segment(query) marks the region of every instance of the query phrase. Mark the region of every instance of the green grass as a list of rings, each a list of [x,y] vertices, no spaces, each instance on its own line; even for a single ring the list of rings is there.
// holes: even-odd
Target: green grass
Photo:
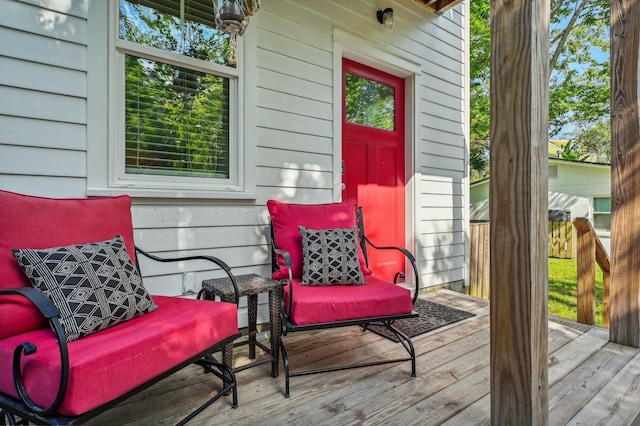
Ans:
[[[548,307],[550,315],[555,315],[574,320],[577,318],[577,272],[576,259],[561,259],[549,258],[548,287]],[[596,324],[602,324],[602,273],[598,267],[596,267]]]

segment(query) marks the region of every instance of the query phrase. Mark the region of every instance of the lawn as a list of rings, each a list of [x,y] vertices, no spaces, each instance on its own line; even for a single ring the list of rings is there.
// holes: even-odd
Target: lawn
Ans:
[[[548,306],[550,315],[555,315],[575,320],[577,317],[577,272],[576,259],[561,259],[549,258],[548,287]],[[596,323],[602,325],[602,273],[598,267],[596,267]]]

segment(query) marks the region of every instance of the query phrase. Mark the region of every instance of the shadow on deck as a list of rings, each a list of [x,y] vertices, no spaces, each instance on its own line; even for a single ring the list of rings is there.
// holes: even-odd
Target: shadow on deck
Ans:
[[[445,290],[424,295],[435,302],[474,312],[476,317],[413,338],[417,354],[417,378],[411,380],[409,363],[390,365],[292,378],[291,398],[284,399],[284,377],[271,378],[269,364],[238,372],[239,408],[232,409],[229,398],[218,401],[189,424],[208,425],[214,424],[253,425],[367,424],[472,425],[490,423],[489,370],[489,302]],[[608,342],[608,329],[591,327],[552,317],[549,322],[549,425],[578,424],[624,425],[633,423],[640,415],[640,350]],[[190,367],[168,378],[95,419],[91,424],[174,424],[207,397],[213,382],[196,367]],[[298,358],[297,362],[318,367],[349,359],[359,361],[382,356],[391,356],[404,350],[399,345],[372,333],[363,334],[354,327],[331,332],[325,330],[307,334],[295,333],[286,337],[290,356]],[[247,353],[239,351],[238,364]]]

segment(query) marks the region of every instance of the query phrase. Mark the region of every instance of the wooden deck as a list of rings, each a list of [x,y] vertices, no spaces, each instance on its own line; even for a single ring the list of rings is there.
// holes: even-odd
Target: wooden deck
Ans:
[[[489,307],[486,301],[443,290],[423,296],[434,301],[474,312],[477,316],[413,338],[418,356],[417,365],[418,377],[411,380],[409,363],[291,378],[291,399],[284,398],[284,377],[271,378],[269,363],[238,373],[240,407],[232,410],[229,396],[217,402],[189,423],[196,425],[259,425],[420,424],[473,425],[490,423],[489,374]],[[640,422],[640,351],[608,342],[608,330],[556,318],[549,320],[549,424],[625,425]],[[205,399],[212,382],[198,367],[185,369],[95,419],[91,424],[174,424]],[[320,331],[309,334],[295,333],[286,337],[290,356],[294,362],[321,366],[350,359],[360,360],[402,353],[399,345],[372,333],[363,334],[357,328],[346,328],[336,332]]]

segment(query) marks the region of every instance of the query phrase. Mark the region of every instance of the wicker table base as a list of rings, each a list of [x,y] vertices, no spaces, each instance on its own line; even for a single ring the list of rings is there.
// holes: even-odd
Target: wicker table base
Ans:
[[[268,358],[262,359],[237,368],[233,366],[233,344],[226,345],[222,352],[223,362],[237,372],[268,362],[272,363],[271,373],[272,377],[279,377],[279,343],[281,332],[281,284],[277,281],[255,274],[235,276],[240,297],[247,296],[248,325],[248,341],[243,343],[249,344],[249,359],[255,359],[256,355],[255,347],[259,347],[269,354]],[[216,296],[227,302],[234,302],[235,293],[229,278],[207,279],[202,282],[202,298],[206,300],[214,300]],[[257,317],[258,295],[265,292],[269,292],[270,340],[270,348],[266,347],[256,340],[257,328]]]

